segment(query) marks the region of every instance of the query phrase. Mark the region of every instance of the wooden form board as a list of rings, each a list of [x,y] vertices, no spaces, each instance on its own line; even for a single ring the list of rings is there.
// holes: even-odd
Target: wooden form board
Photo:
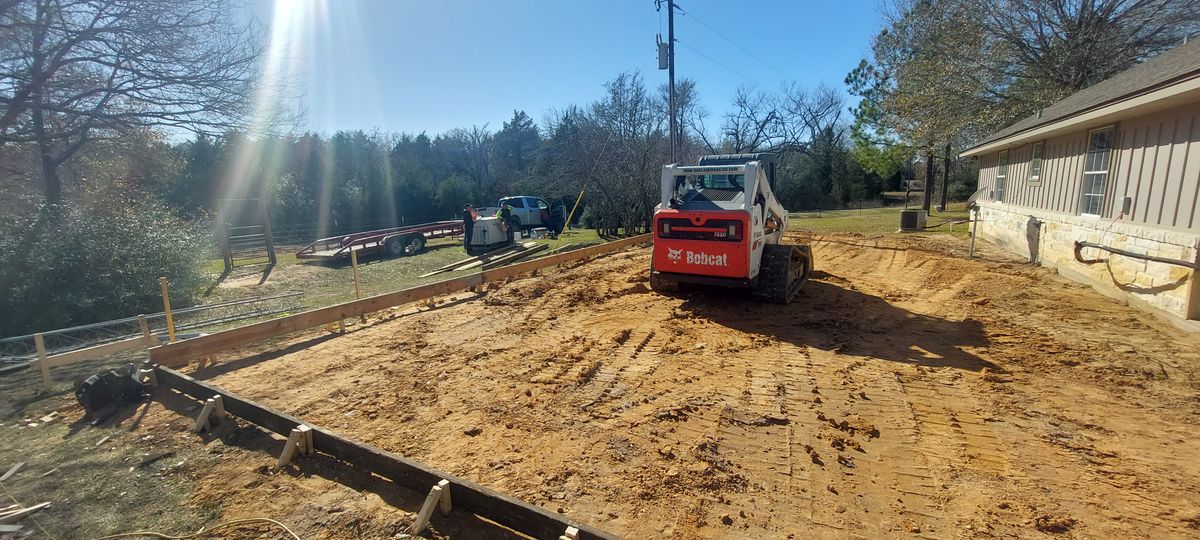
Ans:
[[[71,364],[81,361],[93,359],[112,354],[139,348],[146,347],[149,341],[144,337],[141,336],[113,342],[46,357],[46,363],[48,367],[53,367]]]
[[[147,327],[143,327],[144,336],[108,343],[51,356],[46,354],[43,334],[35,334],[35,344],[37,352],[37,358],[30,363],[31,367],[39,371],[44,389],[52,388],[53,380],[50,373],[50,368],[94,359],[121,352],[150,346],[153,338]]]
[[[578,527],[580,539],[616,539],[614,535],[570,520],[560,514],[515,499],[470,481],[424,465],[368,444],[349,439],[329,430],[308,424],[297,418],[237,396],[208,383],[200,381],[168,368],[155,366],[158,384],[203,401],[219,395],[227,413],[244,419],[274,433],[286,436],[297,426],[306,425],[311,428],[314,450],[388,479],[400,486],[423,493],[444,479],[449,482],[454,506],[535,538],[557,539],[569,527]]]
[[[269,338],[361,316],[395,306],[450,293],[487,283],[505,279],[542,268],[620,250],[629,246],[651,241],[651,234],[645,234],[507,266],[483,271],[479,273],[330,306],[199,337],[150,348],[151,361],[169,367],[180,367],[197,358]]]

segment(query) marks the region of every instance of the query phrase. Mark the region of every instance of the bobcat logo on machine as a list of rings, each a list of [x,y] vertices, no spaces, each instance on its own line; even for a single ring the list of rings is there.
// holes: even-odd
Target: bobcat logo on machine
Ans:
[[[724,267],[728,266],[728,254],[714,255],[701,252],[695,253],[688,251],[686,255],[686,260],[687,264],[707,266],[717,266]]]
[[[682,253],[682,248],[676,249],[672,249],[668,248],[667,251],[668,251],[667,256],[671,261],[676,263],[680,261]]]

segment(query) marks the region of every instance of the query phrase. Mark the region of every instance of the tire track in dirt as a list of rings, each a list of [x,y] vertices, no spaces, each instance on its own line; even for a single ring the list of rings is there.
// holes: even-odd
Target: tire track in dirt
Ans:
[[[640,383],[634,377],[643,376],[653,371],[657,357],[653,351],[643,355],[646,347],[656,334],[654,330],[636,329],[618,332],[618,347],[602,359],[588,365],[588,373],[580,377],[581,387],[579,391],[585,398],[581,407],[593,415],[602,414],[604,418],[612,418],[612,407],[604,407],[614,401],[619,400]],[[601,408],[608,408],[606,412],[600,412]]]
[[[829,461],[844,468],[839,489],[855,495],[843,520],[855,530],[871,532],[868,536],[904,533],[930,537],[947,531],[926,451],[917,441],[918,428],[906,395],[893,383],[894,377],[876,360],[844,356],[832,351],[816,351],[811,356],[811,367],[816,386],[814,412],[823,424],[818,432],[824,453],[839,449]],[[846,502],[845,494],[837,499]]]
[[[1009,465],[1009,459],[994,431],[981,417],[971,410],[974,399],[956,385],[936,382],[922,376],[896,377],[902,389],[908,397],[918,424],[919,436],[930,439],[937,447],[946,449],[950,454],[933,456],[949,462],[971,464],[983,472],[1002,477],[1011,476],[1014,472]]]

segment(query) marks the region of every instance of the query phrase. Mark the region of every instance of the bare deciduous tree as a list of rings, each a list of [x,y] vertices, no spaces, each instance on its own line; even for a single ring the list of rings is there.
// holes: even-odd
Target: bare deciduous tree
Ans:
[[[722,129],[723,145],[726,150],[733,153],[754,152],[772,150],[785,143],[787,136],[785,120],[777,97],[761,89],[755,90],[740,86],[735,95],[732,110],[725,115],[725,122]]]
[[[765,91],[740,88],[734,98],[733,110],[726,114],[722,134],[723,138],[722,149],[727,152],[739,153],[748,152],[772,152],[784,154],[802,152],[817,135],[831,129],[840,140],[843,131],[835,128],[840,122],[845,101],[836,89],[823,85],[810,90],[795,84],[785,86],[779,94],[773,94]]]
[[[977,11],[990,28],[1004,30],[991,32],[989,38],[1007,49],[1007,62],[992,64],[998,78],[1010,78],[1036,88],[1046,88],[1064,93],[1074,92],[1103,80],[1152,55],[1178,44],[1183,38],[1200,30],[1200,3],[1195,0],[988,0],[985,9]]]
[[[810,90],[794,84],[785,87],[781,105],[787,116],[788,139],[795,141],[810,141],[830,129],[836,138],[830,142],[840,146],[845,130],[835,129],[841,122],[845,104],[844,98],[839,91],[825,84],[821,84]]]
[[[62,188],[58,168],[91,140],[149,128],[181,129],[211,135],[245,127],[251,118],[248,112],[257,83],[262,45],[248,26],[234,24],[232,8],[226,0],[4,0],[0,5],[0,144],[35,144],[45,187],[44,194],[48,202],[61,200]]]
[[[443,136],[446,140],[454,142],[453,147],[462,153],[457,159],[479,193],[492,193],[495,189],[497,180],[492,173],[493,165],[493,136],[486,123],[482,126],[474,125],[470,129],[460,128],[451,130]]]

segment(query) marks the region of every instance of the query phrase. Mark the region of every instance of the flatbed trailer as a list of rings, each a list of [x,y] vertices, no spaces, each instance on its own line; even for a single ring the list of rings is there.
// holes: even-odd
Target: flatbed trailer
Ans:
[[[348,234],[316,240],[298,251],[295,257],[306,260],[333,261],[350,257],[351,252],[355,252],[359,258],[380,253],[390,256],[414,255],[423,250],[428,240],[447,237],[463,235],[464,225],[461,220],[452,220]]]

